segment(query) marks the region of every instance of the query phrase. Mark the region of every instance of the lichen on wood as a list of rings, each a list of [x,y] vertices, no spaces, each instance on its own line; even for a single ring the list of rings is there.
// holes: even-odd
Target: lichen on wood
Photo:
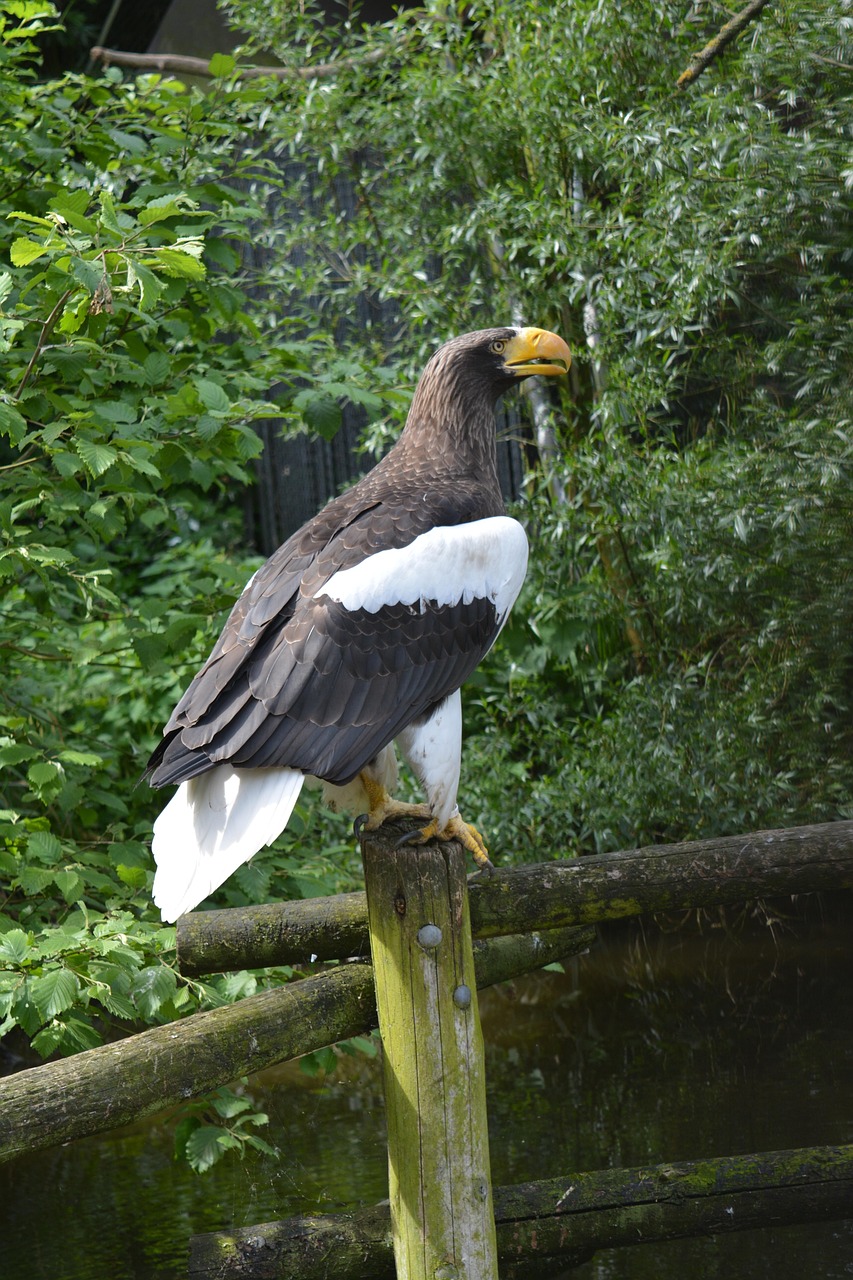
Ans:
[[[686,1236],[721,1234],[770,1226],[781,1227],[808,1222],[843,1220],[850,1217],[853,1200],[853,1145],[808,1148],[566,1175],[545,1181],[495,1188],[494,1199],[501,1280],[542,1280],[588,1260],[600,1249],[648,1244]],[[190,1280],[231,1280],[251,1276],[253,1280],[281,1280],[295,1276],[305,1280],[392,1280],[394,1273],[388,1208],[379,1206],[346,1214],[295,1218],[232,1231],[199,1235],[190,1239]]]
[[[387,833],[366,834],[362,845],[378,1012],[383,1051],[383,1075],[388,1136],[390,1207],[398,1280],[497,1280],[497,1259],[491,1191],[483,1043],[475,991],[476,984],[467,897],[465,853],[457,843],[397,848]]]

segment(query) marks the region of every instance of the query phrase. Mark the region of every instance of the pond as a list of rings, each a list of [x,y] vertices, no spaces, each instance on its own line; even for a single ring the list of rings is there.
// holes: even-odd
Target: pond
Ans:
[[[853,896],[838,893],[733,913],[607,926],[592,953],[567,963],[565,973],[541,972],[481,994],[481,1010],[486,1044],[493,1176],[496,1184],[559,1176],[582,1170],[853,1141]],[[178,1280],[186,1274],[187,1239],[194,1233],[247,1225],[308,1211],[331,1212],[383,1199],[387,1194],[380,1066],[374,1059],[343,1057],[339,1074],[325,1083],[288,1064],[250,1079],[250,1093],[272,1120],[264,1134],[281,1156],[226,1160],[201,1177],[173,1161],[171,1126],[165,1118],[0,1166],[0,1279],[7,1280]],[[756,1280],[839,1280],[853,1276],[853,1220],[606,1251],[570,1274],[574,1280],[682,1280],[686,1274]]]

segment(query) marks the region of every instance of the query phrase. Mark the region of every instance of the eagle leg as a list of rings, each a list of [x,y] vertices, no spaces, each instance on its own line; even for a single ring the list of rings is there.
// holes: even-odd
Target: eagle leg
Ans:
[[[427,826],[407,834],[397,842],[397,848],[406,843],[422,844],[433,838],[444,841],[456,840],[470,851],[479,870],[493,872],[494,866],[489,857],[483,836],[474,826],[464,821],[457,810],[442,829],[434,817]]]
[[[376,830],[386,819],[399,817],[406,818],[414,818],[422,821],[430,816],[429,807],[425,804],[411,804],[394,800],[389,794],[385,786],[380,782],[367,770],[363,770],[358,777],[368,798],[369,812],[355,819],[354,828],[356,836],[360,837],[362,832]]]

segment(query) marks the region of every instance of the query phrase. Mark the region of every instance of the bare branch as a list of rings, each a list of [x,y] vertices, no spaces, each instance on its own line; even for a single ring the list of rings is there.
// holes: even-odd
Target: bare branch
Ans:
[[[690,65],[678,78],[677,87],[682,89],[693,83],[716,58],[764,8],[769,0],[751,0],[744,9],[722,27],[718,34],[694,57]]]
[[[92,62],[102,62],[105,66],[114,65],[156,71],[207,77],[211,76],[209,59],[174,54],[136,53],[114,50],[96,46],[89,51]],[[269,76],[280,79],[313,79],[333,76],[341,70],[374,63],[384,56],[386,50],[372,50],[366,54],[302,67],[276,66],[236,66],[233,74],[246,78]]]

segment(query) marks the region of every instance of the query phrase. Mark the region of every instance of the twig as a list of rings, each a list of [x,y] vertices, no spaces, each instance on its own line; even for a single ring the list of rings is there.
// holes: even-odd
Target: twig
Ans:
[[[68,289],[61,296],[53,308],[43,325],[33,352],[20,383],[14,394],[15,400],[19,399],[29,380],[36,362],[43,350],[62,309],[74,290]]]
[[[769,0],[751,0],[744,9],[722,27],[716,36],[698,53],[694,56],[690,65],[678,78],[677,87],[682,89],[695,81],[707,67],[740,33],[761,11]]]
[[[210,61],[204,58],[171,54],[133,53],[95,46],[89,51],[92,62],[103,62],[105,66],[113,65],[210,77]],[[372,50],[365,54],[302,67],[276,66],[236,66],[233,74],[245,78],[268,76],[280,79],[309,79],[333,76],[343,69],[348,69],[377,62],[385,56],[385,50]]]

